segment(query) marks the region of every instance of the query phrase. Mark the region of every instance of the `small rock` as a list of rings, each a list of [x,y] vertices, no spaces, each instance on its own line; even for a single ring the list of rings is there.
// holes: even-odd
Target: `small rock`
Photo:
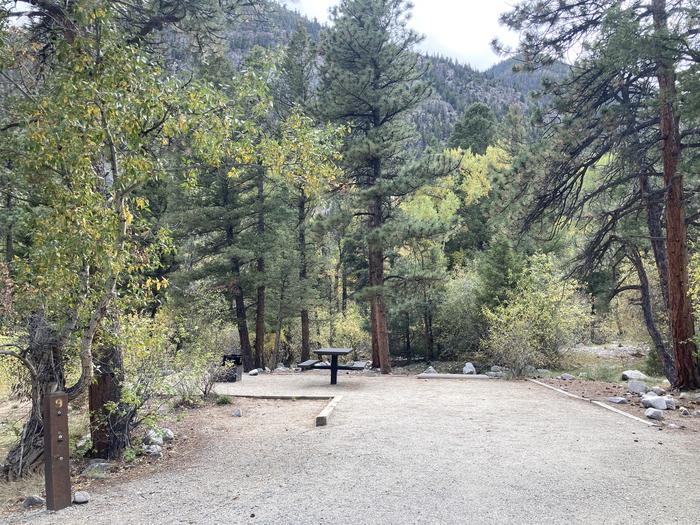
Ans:
[[[666,395],[666,390],[661,387],[657,386],[652,388],[652,391],[656,394],[660,396],[662,396]]]
[[[648,408],[645,412],[645,416],[650,419],[657,420],[663,420],[664,416],[663,417],[663,412],[664,411],[653,408]]]
[[[476,374],[476,370],[474,366],[471,362],[467,362],[463,368],[463,374],[471,375],[475,375]]]
[[[170,429],[166,428],[162,428],[164,429],[161,429],[161,434],[164,442],[171,442],[174,440],[175,436],[174,432]]]
[[[628,402],[626,398],[622,397],[609,397],[608,396],[607,401],[614,404],[627,404]]]
[[[690,410],[685,407],[681,407],[680,406],[679,411],[682,416],[690,416]]]
[[[159,458],[162,456],[162,447],[156,444],[152,444],[154,445],[144,445],[143,448],[144,452],[146,455],[154,457]]]
[[[239,408],[234,409],[234,410],[232,415],[235,417],[242,417],[242,410]]]
[[[641,401],[644,408],[652,408],[660,410],[667,410],[667,405],[666,400],[662,397],[654,395],[652,396],[644,396]]]
[[[672,423],[668,423],[670,424],[667,424],[667,427],[672,429],[676,429],[680,428],[680,426],[676,424]]]
[[[486,374],[488,377],[495,378],[503,378],[507,375],[503,372],[498,372],[488,371],[490,372],[486,372]]]
[[[622,380],[644,380],[648,379],[648,376],[641,372],[637,370],[627,370],[622,373]]]
[[[163,446],[163,439],[159,433],[152,429],[150,429],[147,433],[144,439],[144,443],[148,445],[154,445]]]
[[[628,382],[628,391],[632,393],[639,394],[645,394],[649,389],[647,385],[643,381],[632,380]]]
[[[92,462],[82,471],[81,476],[91,479],[104,479],[109,477],[110,467],[110,463],[102,461],[97,462]]]
[[[568,381],[576,379],[575,378],[573,375],[566,373],[559,376],[559,379]]]
[[[263,367],[265,368],[260,371],[267,373],[269,373],[272,371],[267,367]]]
[[[662,398],[665,400],[667,410],[675,410],[676,408],[676,404],[675,399],[674,399],[670,396],[666,396]]]
[[[422,373],[425,374],[437,374],[437,371],[431,366],[430,366]]]
[[[85,504],[89,502],[90,498],[90,496],[88,492],[84,491],[76,491],[73,497],[73,502],[76,504]]]
[[[250,370],[249,373],[250,376],[255,376],[259,375],[259,373],[258,369],[252,369],[254,370]]]
[[[29,508],[37,506],[43,506],[46,502],[44,498],[38,495],[31,495],[26,497],[23,503],[23,508]]]
[[[497,365],[493,365],[490,370],[492,372],[497,373],[502,372],[504,371],[503,367]]]

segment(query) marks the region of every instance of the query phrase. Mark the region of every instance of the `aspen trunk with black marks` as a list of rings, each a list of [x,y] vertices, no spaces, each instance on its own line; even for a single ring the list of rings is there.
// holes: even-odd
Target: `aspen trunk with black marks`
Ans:
[[[683,178],[678,169],[680,160],[681,150],[680,125],[676,107],[678,102],[676,82],[675,59],[663,44],[668,40],[668,14],[665,0],[652,0],[652,11],[657,42],[656,73],[659,86],[661,146],[666,194],[666,240],[668,260],[669,314],[677,377],[674,386],[681,389],[693,389],[700,388],[700,373],[694,340],[694,326],[689,294],[687,231],[684,207]]]
[[[307,199],[303,188],[300,188],[298,204],[298,243],[300,262],[299,277],[302,290],[302,300],[306,302],[306,285],[307,273],[306,232],[306,203]],[[310,357],[310,330],[309,311],[307,306],[304,302],[300,311],[301,331],[301,352],[300,361],[307,361]]]
[[[383,215],[381,203],[381,198],[378,197],[372,200],[369,211],[370,212],[371,230],[368,245],[368,262],[369,284],[371,288],[371,314],[372,342],[373,350],[372,355],[373,367],[378,366],[383,374],[387,374],[391,372],[388,335],[385,306],[383,294],[384,278],[384,254],[377,231],[383,225]]]
[[[265,315],[265,300],[266,296],[265,275],[265,258],[263,250],[265,233],[265,214],[264,175],[264,169],[259,166],[256,180],[257,192],[257,231],[259,244],[259,251],[256,264],[257,275],[258,279],[256,305],[255,336],[255,353],[254,357],[255,367],[260,368],[265,368],[264,343],[266,330]]]

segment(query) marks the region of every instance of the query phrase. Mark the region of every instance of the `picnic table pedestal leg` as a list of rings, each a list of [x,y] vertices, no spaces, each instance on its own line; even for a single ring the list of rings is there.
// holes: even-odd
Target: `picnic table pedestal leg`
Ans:
[[[332,355],[331,358],[331,384],[336,386],[337,382],[338,362],[338,355]]]

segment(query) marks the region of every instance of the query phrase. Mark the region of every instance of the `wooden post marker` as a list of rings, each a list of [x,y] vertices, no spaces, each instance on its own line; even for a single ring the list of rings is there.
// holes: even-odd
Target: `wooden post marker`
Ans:
[[[47,509],[54,511],[71,506],[71,492],[69,462],[69,441],[67,412],[68,408],[68,396],[63,392],[46,393],[44,400],[44,453],[46,500]]]

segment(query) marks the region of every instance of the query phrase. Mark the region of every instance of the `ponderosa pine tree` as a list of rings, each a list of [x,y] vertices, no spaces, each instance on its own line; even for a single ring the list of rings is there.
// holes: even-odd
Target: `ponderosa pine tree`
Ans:
[[[529,67],[545,66],[566,58],[568,52],[580,52],[568,79],[550,83],[548,90],[555,106],[548,122],[548,139],[553,145],[546,157],[549,170],[537,184],[538,194],[526,222],[531,225],[543,218],[550,224],[563,225],[562,218],[579,219],[584,211],[598,210],[596,230],[584,252],[588,268],[620,253],[630,253],[634,263],[641,239],[625,237],[622,225],[641,210],[645,212],[646,244],[652,252],[669,314],[673,359],[661,344],[656,345],[668,379],[678,388],[700,388],[700,365],[694,341],[694,329],[688,293],[688,264],[687,231],[683,178],[690,174],[687,152],[698,147],[697,138],[700,128],[688,118],[692,105],[682,104],[680,94],[686,92],[696,76],[700,58],[697,25],[698,2],[654,0],[628,3],[611,0],[594,3],[566,0],[524,1],[503,17],[505,24],[522,33],[520,51]],[[639,283],[646,282],[645,275],[639,275]]]
[[[454,148],[460,148],[463,150],[471,150],[473,153],[483,155],[488,147],[494,144],[496,132],[496,121],[492,111],[486,104],[479,102],[475,102],[468,107],[459,121],[456,123],[448,142],[449,147]]]
[[[344,0],[330,12],[333,24],[323,37],[322,52],[324,59],[319,105],[328,120],[348,125],[350,130],[344,149],[346,183],[355,188],[355,213],[366,218],[366,236],[369,284],[367,291],[371,302],[372,362],[385,374],[391,371],[384,291],[384,269],[385,251],[388,241],[385,225],[389,216],[392,197],[408,194],[413,189],[407,181],[404,166],[407,160],[406,146],[417,137],[406,116],[429,94],[429,87],[423,80],[425,69],[419,56],[411,50],[422,38],[407,26],[410,4],[404,0]]]
[[[281,69],[281,86],[279,97],[285,117],[294,111],[309,112],[313,94],[312,82],[316,69],[317,55],[316,48],[303,25],[299,25],[286,50]],[[301,333],[301,349],[300,360],[305,361],[309,359],[310,351],[309,288],[307,284],[309,257],[307,243],[307,226],[310,213],[309,206],[309,197],[303,181],[299,181],[296,185],[297,201],[297,217],[299,264],[299,287],[301,307],[300,311]]]

